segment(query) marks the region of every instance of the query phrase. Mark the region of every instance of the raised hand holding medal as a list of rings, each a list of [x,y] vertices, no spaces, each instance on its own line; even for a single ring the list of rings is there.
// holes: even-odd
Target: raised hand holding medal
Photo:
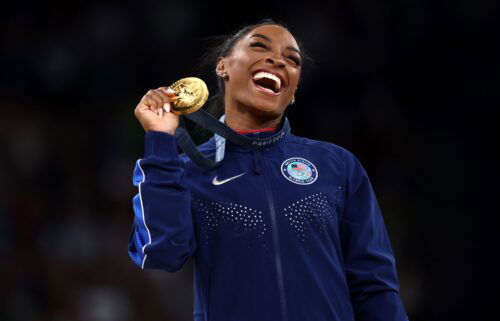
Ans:
[[[138,119],[146,131],[159,131],[174,135],[179,124],[179,115],[191,113],[196,111],[204,105],[208,97],[208,90],[206,85],[200,78],[189,77],[177,81],[169,87],[161,87],[149,90],[142,98],[135,110],[135,114]]]
[[[150,91],[144,96],[135,110],[135,114],[146,131],[161,131],[176,136],[179,146],[198,166],[206,170],[215,169],[222,162],[209,160],[197,149],[186,128],[183,118],[188,118],[202,127],[219,135],[232,142],[252,149],[256,149],[281,139],[290,130],[287,118],[283,128],[276,136],[265,139],[251,139],[239,134],[200,108],[206,103],[209,93],[206,85],[203,80],[195,77],[187,77],[177,81],[169,87],[162,87]]]
[[[135,114],[146,131],[160,131],[176,136],[179,146],[198,166],[206,170],[211,170],[218,166],[222,161],[213,161],[207,158],[197,149],[186,128],[183,118],[188,118],[202,127],[217,134],[234,143],[253,149],[272,143],[282,138],[285,133],[289,131],[288,119],[285,123],[284,129],[277,135],[268,139],[251,139],[239,134],[200,108],[206,103],[209,93],[206,85],[203,80],[195,77],[187,77],[177,81],[169,87],[162,87],[150,91],[144,96],[135,110]]]

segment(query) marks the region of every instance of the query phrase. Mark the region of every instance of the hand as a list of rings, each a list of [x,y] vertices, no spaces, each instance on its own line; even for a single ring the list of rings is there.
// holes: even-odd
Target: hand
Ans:
[[[145,131],[158,131],[167,133],[174,136],[179,124],[179,115],[172,113],[171,108],[172,104],[170,99],[175,93],[170,87],[160,87],[156,89],[149,90],[143,97],[135,109],[134,113],[137,118],[143,127]]]

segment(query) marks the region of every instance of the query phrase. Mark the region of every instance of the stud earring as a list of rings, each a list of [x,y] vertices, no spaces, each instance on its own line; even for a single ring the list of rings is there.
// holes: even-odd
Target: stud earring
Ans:
[[[226,74],[228,73],[216,71],[216,73],[219,77],[223,78],[227,78],[228,75]]]
[[[295,101],[295,96],[293,96],[291,101],[290,104],[291,105],[293,105]]]

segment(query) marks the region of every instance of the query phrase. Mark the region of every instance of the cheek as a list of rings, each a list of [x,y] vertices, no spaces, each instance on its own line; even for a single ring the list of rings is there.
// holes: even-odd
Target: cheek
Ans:
[[[298,70],[294,70],[296,71],[289,72],[290,78],[290,87],[294,92],[297,87],[300,77],[300,69]]]
[[[229,60],[230,74],[234,77],[232,78],[239,79],[245,77],[247,77],[247,72],[246,72],[249,66],[248,56],[247,58],[246,55],[240,54],[234,54],[234,55],[230,61]]]
[[[229,80],[232,92],[236,93],[237,92],[246,90],[249,79],[248,73],[247,73],[245,68],[243,66],[239,65],[235,65],[232,69],[231,77],[230,80]]]

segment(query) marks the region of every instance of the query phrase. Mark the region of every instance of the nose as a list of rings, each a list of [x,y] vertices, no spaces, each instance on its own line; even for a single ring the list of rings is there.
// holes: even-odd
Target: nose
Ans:
[[[268,63],[272,65],[274,65],[281,68],[285,66],[285,62],[280,59],[272,58],[273,57],[269,57],[266,59],[266,63]]]

